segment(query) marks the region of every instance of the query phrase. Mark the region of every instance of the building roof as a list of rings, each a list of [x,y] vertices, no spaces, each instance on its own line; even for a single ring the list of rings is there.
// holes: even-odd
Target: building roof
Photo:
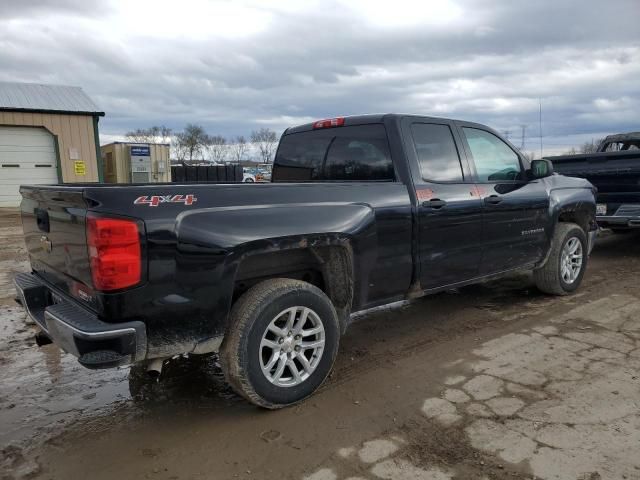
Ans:
[[[52,113],[83,114],[104,116],[104,112],[99,109],[80,87],[55,85],[48,85],[28,83],[0,82],[0,110],[25,111],[30,111]]]

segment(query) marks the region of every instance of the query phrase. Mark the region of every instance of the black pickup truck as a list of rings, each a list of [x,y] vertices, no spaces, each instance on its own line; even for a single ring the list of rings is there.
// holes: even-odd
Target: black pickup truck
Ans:
[[[489,279],[517,269],[531,269],[541,291],[562,296],[576,290],[583,278],[595,229],[595,190],[587,181],[555,175],[549,160],[528,161],[510,144],[484,125],[438,118],[389,114],[327,119],[285,130],[277,150],[271,184],[182,184],[122,185],[78,184],[22,187],[22,221],[32,272],[15,278],[19,300],[41,329],[39,343],[54,342],[90,369],[141,363],[156,368],[173,355],[218,352],[228,382],[240,394],[261,407],[276,408],[292,404],[311,394],[329,374],[352,312]]]
[[[640,132],[632,132],[607,136],[599,145],[596,153],[547,157],[554,165],[556,171],[564,175],[586,179],[598,189],[597,200],[597,221],[599,226],[610,229],[616,233],[627,232],[640,228]]]

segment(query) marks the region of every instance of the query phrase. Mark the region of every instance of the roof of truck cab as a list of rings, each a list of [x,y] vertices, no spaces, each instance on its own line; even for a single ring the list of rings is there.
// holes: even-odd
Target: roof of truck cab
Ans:
[[[285,130],[284,135],[294,133],[296,133],[313,130],[313,125],[319,121],[334,118],[344,118],[345,121],[344,126],[350,126],[374,123],[381,123],[386,118],[392,117],[399,118],[410,117],[434,120],[451,121],[461,121],[453,119],[441,117],[436,117],[428,115],[399,113],[377,113],[375,114],[367,114],[344,116],[328,117],[324,119],[320,118],[313,122],[308,123],[288,128]],[[473,122],[464,122],[468,124]]]

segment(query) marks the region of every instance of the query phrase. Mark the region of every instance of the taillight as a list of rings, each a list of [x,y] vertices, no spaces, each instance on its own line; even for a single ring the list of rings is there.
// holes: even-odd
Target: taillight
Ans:
[[[140,241],[140,234],[137,222],[132,220],[87,216],[86,223],[87,242],[93,283],[96,290],[107,291],[121,289],[133,286],[139,283],[141,279],[141,265],[142,261]]]
[[[326,119],[317,121],[313,123],[313,129],[317,129],[328,128],[343,126],[345,121],[344,117],[336,117],[338,118]]]

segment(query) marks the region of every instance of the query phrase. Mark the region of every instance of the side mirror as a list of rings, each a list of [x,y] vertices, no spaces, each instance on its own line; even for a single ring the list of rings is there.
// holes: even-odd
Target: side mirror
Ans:
[[[531,177],[535,179],[542,178],[550,176],[554,173],[553,165],[551,161],[547,159],[539,159],[531,161],[531,167],[530,171],[531,173]]]

